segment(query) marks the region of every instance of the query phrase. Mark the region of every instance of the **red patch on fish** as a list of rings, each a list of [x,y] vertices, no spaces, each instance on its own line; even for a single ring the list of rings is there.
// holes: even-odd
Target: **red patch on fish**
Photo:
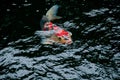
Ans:
[[[64,30],[60,30],[62,31],[56,32],[57,37],[58,36],[68,36],[69,33],[66,31]]]
[[[67,31],[54,24],[51,22],[47,22],[44,27],[43,30],[46,30],[44,31],[49,30],[55,30],[56,33],[54,34],[57,36],[68,36],[69,34]]]

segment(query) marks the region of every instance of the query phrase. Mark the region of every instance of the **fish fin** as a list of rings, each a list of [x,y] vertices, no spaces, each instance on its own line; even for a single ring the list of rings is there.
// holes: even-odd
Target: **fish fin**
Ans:
[[[63,17],[59,16],[53,16],[53,19],[51,20],[61,19]]]
[[[69,32],[70,36],[72,36],[72,34],[73,33]]]
[[[51,21],[57,19],[61,19],[63,17],[57,16],[58,9],[59,7],[59,5],[55,5],[53,6],[47,11],[46,16],[50,22]]]
[[[44,24],[47,22],[49,22],[48,18],[44,15],[43,15],[41,20],[40,21],[40,26],[42,30],[44,28]]]

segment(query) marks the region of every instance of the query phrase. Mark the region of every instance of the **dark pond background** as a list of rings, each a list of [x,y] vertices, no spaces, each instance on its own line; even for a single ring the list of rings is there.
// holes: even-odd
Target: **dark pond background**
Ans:
[[[0,0],[0,80],[119,80],[120,78],[120,4],[119,0],[63,0]],[[64,28],[72,32],[73,36],[72,37],[74,42],[70,45],[40,45],[40,39],[34,35],[35,31],[40,30],[40,19],[52,5],[57,4],[61,5],[58,15],[63,16],[62,20],[57,21],[58,24],[64,26]]]

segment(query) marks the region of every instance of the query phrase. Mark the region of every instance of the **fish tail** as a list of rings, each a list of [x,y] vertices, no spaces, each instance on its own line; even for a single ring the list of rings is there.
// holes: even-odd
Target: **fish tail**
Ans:
[[[58,12],[59,5],[55,5],[53,6],[47,11],[46,16],[50,22],[51,21],[58,19],[61,19],[62,17],[61,16],[57,16],[57,12]]]
[[[47,11],[46,15],[44,15],[40,21],[40,26],[42,30],[44,28],[44,24],[47,22],[49,22],[57,19],[61,19],[62,17],[61,16],[57,16],[57,12],[58,12],[59,5],[55,5],[53,6]]]
[[[48,18],[44,15],[40,21],[40,26],[42,30],[44,28],[44,24],[47,22],[49,22]]]

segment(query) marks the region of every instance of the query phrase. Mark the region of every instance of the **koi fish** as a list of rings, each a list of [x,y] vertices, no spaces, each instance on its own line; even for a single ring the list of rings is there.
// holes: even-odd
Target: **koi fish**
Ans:
[[[72,33],[58,26],[53,23],[52,22],[52,21],[57,19],[61,19],[62,17],[56,15],[57,13],[57,11],[59,7],[58,5],[55,5],[49,9],[45,16],[43,16],[40,23],[42,28],[42,31],[36,31],[36,33],[35,34],[40,36],[42,41],[40,42],[43,44],[51,44],[55,43],[66,44],[71,44],[72,42],[72,37],[71,39]]]

